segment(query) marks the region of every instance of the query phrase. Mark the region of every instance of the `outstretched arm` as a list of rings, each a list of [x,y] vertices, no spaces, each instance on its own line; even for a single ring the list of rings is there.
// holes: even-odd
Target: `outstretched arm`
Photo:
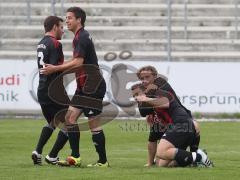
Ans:
[[[62,72],[68,70],[74,69],[79,67],[83,64],[84,60],[84,59],[80,57],[76,57],[78,58],[75,58],[61,65],[55,65],[49,64],[45,64],[43,68],[40,69],[40,74],[44,74],[47,75],[57,72]]]
[[[155,98],[151,98],[147,97],[144,93],[143,95],[140,95],[135,97],[136,101],[141,102],[145,102],[149,104],[150,105],[151,105],[156,108],[158,107],[159,108],[168,108],[169,106],[169,102],[168,98],[164,97]]]

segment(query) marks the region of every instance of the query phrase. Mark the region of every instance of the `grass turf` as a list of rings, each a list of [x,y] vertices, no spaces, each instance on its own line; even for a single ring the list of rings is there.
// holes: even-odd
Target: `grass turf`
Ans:
[[[51,179],[87,179],[91,180],[96,179],[121,179],[125,180],[142,179],[192,180],[208,179],[213,180],[239,179],[240,175],[240,146],[239,135],[240,123],[234,122],[208,122],[200,123],[201,127],[201,146],[207,149],[210,159],[213,160],[216,167],[212,168],[174,168],[170,169],[164,168],[144,168],[143,166],[146,162],[147,152],[146,145],[148,136],[147,127],[144,121],[112,121],[104,126],[105,134],[107,142],[107,153],[111,168],[74,168],[53,166],[47,165],[44,161],[43,166],[34,166],[30,157],[38,139],[42,127],[46,123],[42,120],[13,120],[7,119],[5,120],[0,120],[0,179],[15,179],[19,180],[24,179],[44,180]],[[97,160],[97,155],[92,144],[90,132],[82,132],[80,145],[82,158],[84,166]],[[44,149],[43,156],[48,153],[56,137],[56,131]],[[66,145],[59,155],[61,158],[65,158],[70,152],[68,143]]]

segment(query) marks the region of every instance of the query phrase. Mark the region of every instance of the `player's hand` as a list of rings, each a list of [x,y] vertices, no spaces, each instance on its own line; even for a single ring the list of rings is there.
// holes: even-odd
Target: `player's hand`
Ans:
[[[147,95],[143,94],[142,95],[136,96],[134,97],[136,101],[140,102],[144,102],[149,101],[149,98],[145,96]]]
[[[157,90],[158,88],[158,86],[154,84],[149,84],[145,90],[144,93],[147,93],[152,90]]]
[[[56,72],[56,66],[51,64],[44,64],[43,68],[40,69],[40,74],[43,74],[48,75],[53,73]]]

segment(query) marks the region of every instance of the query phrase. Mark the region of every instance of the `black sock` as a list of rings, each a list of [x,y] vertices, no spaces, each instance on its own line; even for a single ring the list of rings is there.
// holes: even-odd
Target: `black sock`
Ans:
[[[51,136],[54,130],[55,129],[49,126],[46,126],[42,128],[42,131],[37,145],[36,150],[39,154],[42,154],[42,151],[44,146],[47,142]]]
[[[193,144],[190,146],[190,151],[192,152],[196,152],[199,146],[200,140],[200,134],[196,134],[194,140]]]
[[[72,151],[71,156],[75,157],[76,158],[80,157],[79,146],[80,137],[80,133],[78,125],[74,125],[73,127],[69,128],[68,129],[68,133],[69,143]]]
[[[101,131],[92,131],[92,140],[94,144],[97,154],[98,152],[99,158],[98,162],[101,163],[106,163],[107,161],[106,155],[105,142],[105,136],[103,132],[103,130],[99,130]]]
[[[178,148],[177,153],[175,157],[176,162],[177,162],[180,167],[184,167],[193,163],[193,160],[192,153],[184,150],[179,149]]]
[[[56,158],[59,152],[64,146],[66,143],[68,139],[68,137],[67,133],[62,131],[61,129],[58,134],[57,138],[53,147],[49,154],[50,157],[52,158]]]

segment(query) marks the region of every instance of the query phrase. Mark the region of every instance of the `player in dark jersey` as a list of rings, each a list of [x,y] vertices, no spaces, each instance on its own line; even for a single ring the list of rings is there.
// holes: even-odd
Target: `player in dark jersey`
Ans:
[[[94,45],[90,36],[88,32],[84,29],[84,25],[86,18],[86,14],[81,8],[77,7],[72,7],[67,10],[66,21],[67,26],[69,31],[73,32],[75,36],[73,40],[73,58],[69,61],[60,66],[56,66],[47,64],[45,68],[42,68],[41,72],[45,74],[49,74],[61,71],[66,71],[70,70],[75,71],[76,77],[77,87],[74,95],[71,101],[71,106],[70,104],[69,110],[66,116],[66,120],[69,125],[68,132],[70,145],[72,150],[71,156],[68,157],[66,161],[59,162],[60,165],[72,165],[79,166],[81,163],[79,148],[79,144],[80,134],[78,125],[76,123],[79,116],[83,113],[87,118],[88,116],[89,127],[92,133],[92,139],[100,159],[96,163],[88,165],[90,167],[108,167],[109,165],[107,161],[105,146],[105,136],[101,127],[100,126],[100,116],[103,107],[102,103],[106,90],[106,86],[105,81],[100,73],[97,56],[95,50]]]
[[[156,112],[157,108],[151,108],[153,107],[145,103],[139,102],[138,105],[141,116],[146,117],[147,123],[148,123],[150,127],[150,131],[148,141],[148,160],[146,165],[144,166],[149,167],[156,164],[156,158],[155,160],[157,146],[157,142],[161,139],[167,128],[168,124],[169,123],[164,123],[161,116]],[[159,77],[154,80],[154,84],[150,84],[145,87],[142,83],[132,86],[132,91],[133,97],[145,94],[149,97],[155,97],[157,96],[154,91],[162,87],[167,84],[166,78]],[[190,151],[192,152],[196,152],[198,148],[200,141],[200,130],[198,122],[197,123],[194,119],[193,122],[196,131],[193,142],[190,146]],[[190,111],[184,107],[178,99],[177,100],[182,107],[183,108],[188,112],[190,116],[192,116]],[[153,73],[153,74],[157,74],[154,69],[152,69]]]
[[[54,124],[54,119],[57,113],[61,112],[68,108],[68,106],[62,105],[57,103],[53,101],[49,95],[49,87],[52,82],[59,76],[60,72],[56,73],[49,75],[39,74],[39,82],[38,89],[37,93],[39,102],[44,116],[48,123],[47,125],[43,127],[36,149],[32,153],[33,163],[41,165],[42,161],[42,151],[44,146],[52,134],[56,127],[55,122]],[[44,20],[45,35],[42,39],[38,44],[37,48],[38,66],[39,69],[43,67],[44,63],[52,64],[55,65],[59,65],[63,63],[64,59],[61,43],[57,40],[60,40],[63,34],[63,21],[61,18],[54,16],[49,16]],[[60,130],[56,141],[52,149],[45,159],[48,163],[52,164],[56,164],[58,160],[58,153],[66,143],[68,139],[67,133],[64,130]],[[64,96],[65,92],[62,80],[58,83],[58,91],[56,91],[60,96]]]
[[[154,115],[154,111],[152,107],[147,105],[147,104],[140,102],[138,102],[138,106],[141,116],[146,117],[147,122],[150,128],[149,131],[148,143],[147,145],[148,151],[148,155],[147,164],[143,165],[146,167],[149,167],[155,165],[156,165],[156,154],[158,141],[160,140],[166,129],[166,127],[162,124],[159,121]],[[133,97],[139,96],[144,94],[147,92],[147,88],[145,88],[141,83],[133,86],[132,87],[132,93]]]
[[[162,78],[157,78],[157,72],[155,68],[151,66],[147,66],[140,69],[137,74],[143,85],[145,89],[151,89],[145,94],[141,94],[135,97],[135,98],[142,107],[139,108],[142,115],[152,115],[156,116],[155,120],[160,120],[160,123],[167,128],[161,138],[157,148],[157,157],[160,158],[158,165],[161,166],[168,166],[174,159],[177,163],[177,165],[183,167],[191,164],[195,162],[203,163],[202,164],[207,167],[211,167],[213,165],[205,153],[200,149],[195,152],[190,152],[186,151],[186,147],[193,145],[196,137],[196,131],[190,111],[185,108],[180,102],[177,97],[174,91],[169,84],[169,83]],[[155,88],[148,88],[153,85],[155,85]]]

